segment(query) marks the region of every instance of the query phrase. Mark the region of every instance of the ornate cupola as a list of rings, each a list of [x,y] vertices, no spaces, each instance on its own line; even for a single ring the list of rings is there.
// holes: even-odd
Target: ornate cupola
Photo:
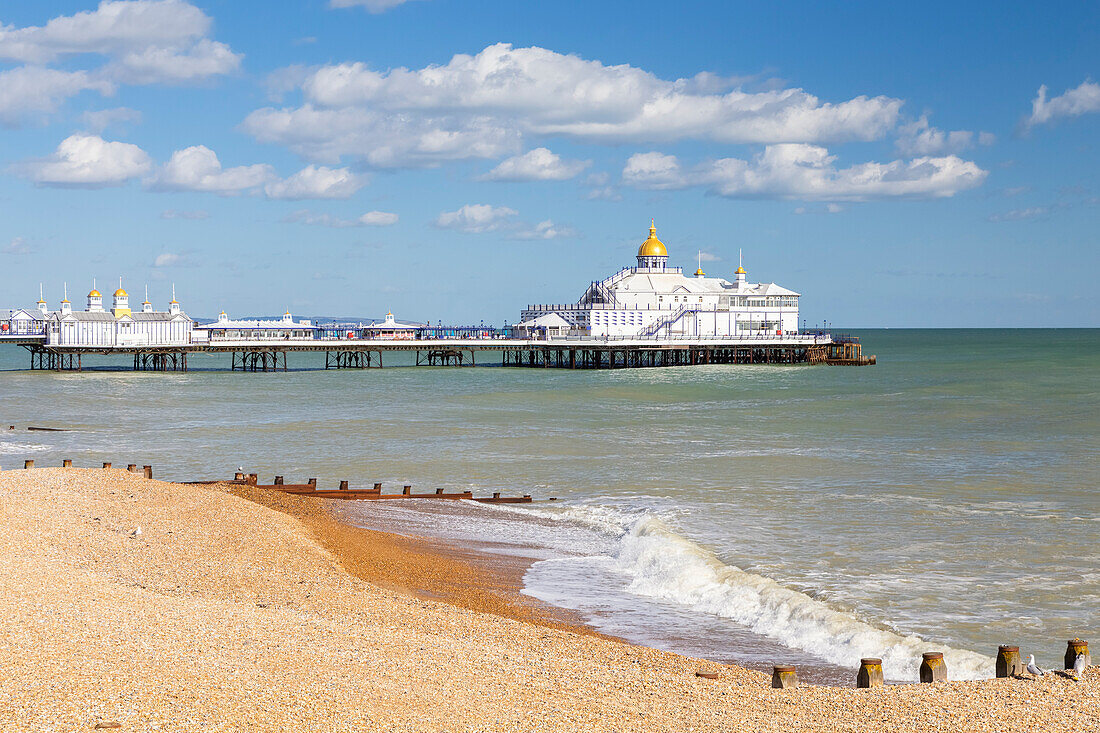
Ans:
[[[145,299],[142,304],[142,313],[149,313],[153,312],[153,307],[148,297],[148,287],[146,284],[145,291]]]
[[[43,293],[43,287],[40,282],[40,296],[37,302],[37,308],[40,313],[45,314],[48,312],[48,307],[47,303],[44,298]]]
[[[71,303],[67,297],[67,282],[64,285],[64,290],[63,299],[60,304],[60,311],[62,315],[67,315],[72,313],[72,307]]]
[[[665,245],[657,238],[655,226],[652,219],[648,239],[643,242],[638,251],[637,260],[639,269],[650,269],[663,270],[667,267],[668,255]]]
[[[87,297],[87,306],[86,310],[89,312],[103,312],[102,298],[102,294],[96,289],[95,280],[93,277],[93,288],[89,293]]]
[[[131,311],[128,304],[128,293],[122,287],[122,279],[120,276],[118,289],[114,293],[112,313],[117,318],[130,315]]]

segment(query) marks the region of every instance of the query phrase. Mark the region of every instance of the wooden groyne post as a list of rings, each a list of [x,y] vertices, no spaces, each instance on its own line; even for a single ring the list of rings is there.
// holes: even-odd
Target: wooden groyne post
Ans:
[[[922,662],[920,666],[919,673],[921,683],[932,683],[936,682],[947,681],[947,668],[943,658],[943,652],[927,652],[922,654]]]
[[[65,468],[71,468],[72,466],[72,460],[70,459],[64,459],[63,462],[62,467]]]
[[[24,469],[29,469],[34,468],[35,462],[33,459],[26,459],[25,462]]]
[[[1075,638],[1067,642],[1067,650],[1064,659],[1065,664],[1064,669],[1073,669],[1078,654],[1084,654],[1086,666],[1091,666],[1091,656],[1089,651],[1088,642]]]
[[[109,469],[113,466],[111,462],[103,462],[102,466],[104,470],[105,469]]]
[[[771,687],[777,689],[784,689],[793,688],[798,686],[798,680],[795,666],[791,665],[774,665],[772,678]]]
[[[149,479],[153,479],[153,470],[151,465],[144,465],[143,470],[144,478]]]
[[[1018,646],[1002,645],[998,647],[998,652],[996,660],[996,678],[1004,678],[1022,675],[1025,670],[1025,666],[1021,660]]]
[[[882,667],[882,660],[879,658],[863,658],[857,676],[856,688],[870,688],[884,685],[884,677]]]

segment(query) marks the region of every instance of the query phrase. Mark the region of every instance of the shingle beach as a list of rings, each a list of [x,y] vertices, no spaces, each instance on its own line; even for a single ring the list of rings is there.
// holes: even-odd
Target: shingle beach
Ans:
[[[568,617],[524,601],[509,585],[507,571],[494,574],[409,539],[341,526],[323,505],[292,497],[238,496],[241,487],[184,485],[150,480],[119,470],[45,468],[0,472],[0,721],[12,731],[82,731],[117,723],[122,730],[207,731],[636,731],[850,731],[1083,731],[1100,729],[1100,673],[1092,666],[1079,683],[1062,676],[858,689],[803,686],[792,690],[772,690],[767,674],[678,656],[578,631]],[[695,676],[701,668],[720,672],[717,681]]]

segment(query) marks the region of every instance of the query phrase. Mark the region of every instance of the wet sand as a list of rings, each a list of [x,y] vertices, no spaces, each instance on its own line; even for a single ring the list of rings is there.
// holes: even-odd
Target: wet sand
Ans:
[[[1100,673],[1093,667],[1080,683],[1062,677],[899,686],[867,690],[809,687],[772,691],[764,673],[689,659],[584,633],[545,609],[524,606],[510,596],[507,562],[496,576],[460,558],[430,552],[411,540],[333,526],[324,507],[278,507],[285,497],[243,499],[217,487],[172,485],[116,470],[38,469],[0,473],[0,721],[25,730],[91,730],[97,724],[116,721],[129,730],[594,730],[976,730],[1087,730],[1096,724]],[[695,677],[700,667],[719,671],[717,681]],[[411,592],[448,598],[448,603],[418,597]]]

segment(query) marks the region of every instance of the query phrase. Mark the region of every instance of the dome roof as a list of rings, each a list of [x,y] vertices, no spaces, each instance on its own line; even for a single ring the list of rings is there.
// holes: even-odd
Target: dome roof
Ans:
[[[88,294],[89,299],[94,297],[97,298],[102,297],[101,293],[98,290],[94,289]]]
[[[114,296],[117,297],[128,297],[128,293],[120,287],[115,291]]]
[[[668,257],[666,246],[656,237],[656,232],[655,225],[651,222],[649,233],[649,238],[643,242],[638,251],[638,257]]]
[[[739,267],[734,274],[743,275],[747,274],[743,267],[739,266]]]
[[[705,276],[705,272],[700,268],[696,270],[695,275],[699,277],[701,277]]]

